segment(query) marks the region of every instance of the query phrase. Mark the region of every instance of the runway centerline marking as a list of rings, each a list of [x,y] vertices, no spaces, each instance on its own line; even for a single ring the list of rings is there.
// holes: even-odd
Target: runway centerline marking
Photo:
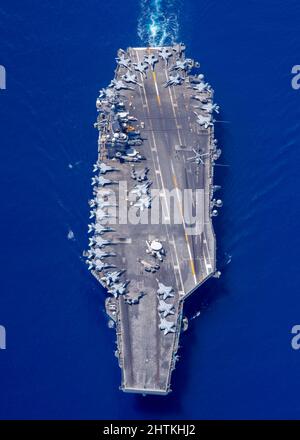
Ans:
[[[156,74],[153,70],[152,75],[154,81],[156,92],[157,101],[159,106],[161,106],[161,102],[158,88],[156,77]]]

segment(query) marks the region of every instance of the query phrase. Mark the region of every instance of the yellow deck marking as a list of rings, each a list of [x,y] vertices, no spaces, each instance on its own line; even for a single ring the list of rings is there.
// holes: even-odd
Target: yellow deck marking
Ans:
[[[157,82],[156,78],[156,74],[153,70],[152,74],[155,86],[157,99],[158,105],[161,106],[161,102],[159,94]]]

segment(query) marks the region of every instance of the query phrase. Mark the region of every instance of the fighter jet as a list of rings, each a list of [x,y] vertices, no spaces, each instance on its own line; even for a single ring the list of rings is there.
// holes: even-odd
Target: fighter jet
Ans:
[[[137,202],[134,203],[134,206],[140,209],[140,211],[142,211],[147,208],[149,208],[151,207],[151,203],[152,199],[149,195],[142,195]]]
[[[100,240],[102,240],[101,236],[106,232],[114,232],[114,230],[112,228],[108,227],[104,227],[101,225],[96,224],[98,225],[95,226],[100,226],[100,227],[102,226],[102,232],[101,233],[97,233],[97,235],[93,235],[95,236],[89,238],[89,246],[98,245],[100,248],[101,246],[99,245],[103,242]],[[111,242],[110,242],[110,244],[115,244]]]
[[[87,232],[91,232],[93,229],[95,232],[95,234],[100,235],[100,236],[107,232],[114,232],[114,229],[111,228],[107,226],[104,226],[98,222],[95,224],[89,224],[89,231]]]
[[[101,161],[101,163],[97,162],[98,163],[94,164],[93,170],[94,172],[99,171],[101,175],[102,174],[105,174],[107,172],[114,171],[118,171],[118,169],[110,166]]]
[[[141,298],[143,298],[146,294],[145,292],[141,291],[133,294],[130,292],[126,294],[124,299],[125,303],[130,304],[130,305],[137,304],[139,303]]]
[[[178,73],[175,75],[171,75],[170,74],[169,79],[164,85],[164,87],[167,87],[173,85],[181,85],[184,80],[184,78],[182,78]]]
[[[128,90],[134,90],[133,88],[127,85],[127,84],[120,80],[113,79],[111,82],[109,87],[113,88],[118,91],[123,89]]]
[[[204,92],[202,91],[210,90],[210,85],[208,83],[200,82],[200,83],[192,87],[194,91],[195,90],[199,93]]]
[[[115,230],[113,228],[104,226],[99,223],[96,223],[95,227],[94,230],[95,228],[95,233],[99,235],[103,235],[103,233],[108,232],[114,232]]]
[[[120,66],[124,67],[128,69],[130,69],[131,61],[129,58],[125,58],[125,54],[123,53],[118,57],[116,58],[117,64]]]
[[[116,253],[103,251],[102,250],[98,248],[95,248],[91,250],[93,254],[94,254],[96,258],[102,260],[104,258],[112,257],[116,256]]]
[[[103,281],[109,286],[113,283],[115,283],[119,281],[119,277],[125,272],[125,270],[121,270],[121,271],[108,272],[100,279]]]
[[[206,96],[200,95],[194,94],[196,95],[192,95],[191,98],[192,99],[194,99],[201,102],[203,104],[207,103],[207,99]],[[201,107],[196,107],[199,108]]]
[[[201,126],[203,126],[207,129],[208,127],[213,125],[213,124],[212,120],[211,115],[207,116],[204,116],[195,112],[194,113],[197,118],[196,122]]]
[[[210,154],[208,153],[200,153],[200,152],[193,149],[193,151],[195,154],[196,155],[187,159],[189,161],[193,161],[198,165],[202,164],[203,166],[204,164],[204,162],[202,158]]]
[[[101,236],[98,236],[94,237],[94,243],[95,243],[97,247],[102,248],[105,246],[110,245],[114,245],[115,243],[109,240],[106,240],[101,237]]]
[[[181,61],[180,59],[176,61],[174,65],[170,68],[170,71],[176,70],[180,70],[184,71],[187,70],[188,66],[187,60],[182,61],[182,59]]]
[[[101,176],[94,176],[96,177],[92,177],[92,186],[96,185],[98,183],[99,186],[103,186],[108,185],[113,183],[117,183],[117,182],[107,179]]]
[[[94,223],[90,223],[92,224],[88,224],[88,233],[90,233],[94,231],[96,226]]]
[[[102,210],[104,209],[100,208],[94,209],[92,210],[89,218],[97,217],[96,218],[98,223],[99,222],[100,222],[106,218],[110,218],[112,216],[109,214]]]
[[[135,167],[133,166],[132,165],[131,176],[131,177],[139,182],[140,182],[144,181],[148,179],[147,175],[149,171],[149,169],[148,167],[144,167],[142,170],[136,171]]]
[[[135,74],[133,73],[128,72],[124,75],[122,75],[122,79],[127,83],[131,83],[136,84],[142,86],[137,82],[137,78]]]
[[[103,200],[106,197],[108,197],[114,194],[113,190],[105,188],[94,188],[95,192],[95,200],[98,204],[98,202]]]
[[[145,78],[146,76],[146,71],[148,67],[148,63],[147,65],[145,62],[138,62],[133,64],[135,71],[139,71]]]
[[[217,113],[219,113],[219,106],[217,104],[213,104],[210,102],[208,103],[201,106],[203,107],[201,107],[204,111],[208,113],[212,113],[214,111]]]
[[[172,55],[172,53],[168,48],[164,47],[159,51],[159,55],[165,62],[167,66],[168,62],[169,59]]]
[[[94,244],[94,237],[90,237],[89,240],[89,246],[93,246]]]
[[[133,194],[139,195],[137,196],[140,197],[143,195],[147,195],[148,193],[149,187],[150,187],[152,183],[151,181],[147,181],[146,183],[134,185],[136,186],[130,191]]]
[[[89,270],[90,270],[94,267],[96,271],[102,272],[105,269],[112,268],[116,267],[114,265],[106,263],[104,263],[99,259],[92,260],[94,261],[87,260],[87,264],[89,265]]]
[[[95,237],[90,237],[89,240],[89,247],[93,246],[95,243]]]
[[[100,259],[96,259],[95,258],[93,266],[94,265],[96,271],[102,272],[104,270],[102,269],[113,268],[116,266],[107,263],[103,263]]]
[[[157,57],[153,54],[149,54],[151,55],[146,55],[144,58],[144,62],[148,64],[151,68],[153,72],[155,64],[159,61]]]
[[[175,333],[176,330],[175,323],[176,322],[168,321],[164,318],[162,319],[161,320],[159,326],[160,330],[164,331],[164,335],[166,335],[169,333]]]
[[[98,185],[102,187],[106,185],[117,183],[116,181],[112,181],[101,176],[97,176],[93,178],[92,179],[92,185],[95,185],[93,184],[98,183]]]
[[[109,218],[113,217],[102,209],[101,208],[97,208],[96,212],[95,210],[95,215],[97,220],[97,224],[98,223],[107,218]]]
[[[91,181],[91,185],[93,186],[97,184],[97,178],[96,177],[92,177]]]
[[[108,293],[112,294],[116,299],[119,295],[123,295],[125,294],[127,289],[126,288],[129,283],[129,281],[124,282],[126,283],[117,282],[119,283],[113,283],[112,282],[111,287],[108,291]]]
[[[162,300],[160,300],[159,302],[158,311],[163,314],[161,315],[165,318],[169,315],[174,315],[175,313],[174,309],[174,305],[173,304],[169,304]]]
[[[109,201],[105,201],[103,198],[99,197],[94,203],[95,203],[94,206],[96,206],[97,204],[98,208],[100,208],[113,207],[117,207],[118,205]]]
[[[163,300],[165,300],[170,297],[174,297],[174,291],[173,287],[169,286],[167,286],[157,280],[158,281],[159,289],[157,290],[157,294],[163,296]]]
[[[102,225],[99,223],[93,224],[95,223],[92,223],[88,225],[88,233],[90,233],[93,231],[95,231],[96,234],[102,235],[106,232],[114,232],[114,229],[110,228],[111,227],[106,227]]]
[[[92,209],[90,212],[90,214],[89,218],[91,219],[95,217],[96,213],[96,209]]]
[[[100,90],[99,98],[102,102],[102,100],[111,104],[114,104],[116,101],[118,97],[118,94],[116,90],[108,87],[108,88]],[[96,105],[97,107],[97,102]]]

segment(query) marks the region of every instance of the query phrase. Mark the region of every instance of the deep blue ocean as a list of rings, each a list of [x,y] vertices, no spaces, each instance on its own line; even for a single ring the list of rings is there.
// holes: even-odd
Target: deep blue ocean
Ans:
[[[168,397],[128,395],[119,391],[120,373],[114,353],[115,332],[108,328],[104,308],[104,293],[86,268],[81,254],[88,244],[87,229],[92,166],[97,156],[97,131],[92,127],[96,117],[95,101],[99,90],[113,78],[117,48],[143,44],[138,35],[138,24],[141,20],[141,1],[64,0],[2,0],[0,8],[0,64],[6,67],[8,89],[0,90],[1,242],[0,321],[7,331],[7,349],[0,351],[0,418],[169,419],[300,418],[300,352],[291,348],[291,328],[300,322],[299,218],[300,158],[300,91],[291,87],[291,68],[300,62],[300,4],[298,0],[199,0],[166,1],[167,14],[176,14],[178,39],[187,45],[187,54],[200,61],[202,71],[215,90],[215,97],[222,110],[215,128],[223,153],[220,163],[230,166],[216,168],[216,183],[221,184],[224,206],[215,223],[218,242],[218,266],[223,275],[219,280],[212,279],[185,304],[188,317],[201,312],[181,338],[180,360],[172,379],[173,391]]]

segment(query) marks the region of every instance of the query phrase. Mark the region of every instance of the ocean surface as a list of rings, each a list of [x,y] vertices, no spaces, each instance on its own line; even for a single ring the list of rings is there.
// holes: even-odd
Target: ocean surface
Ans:
[[[0,8],[0,62],[7,71],[7,90],[0,90],[1,243],[0,322],[7,331],[7,350],[0,350],[0,418],[169,419],[300,418],[300,352],[291,348],[291,328],[300,322],[299,218],[300,158],[300,92],[291,88],[291,68],[300,62],[300,3],[296,0],[251,0],[154,1],[151,7],[156,14],[144,14],[150,2],[138,0],[116,1],[88,0],[2,1]],[[104,308],[104,293],[88,271],[81,254],[88,244],[87,229],[92,166],[97,156],[97,131],[92,127],[96,117],[95,101],[99,89],[107,85],[113,76],[117,48],[144,44],[149,38],[185,41],[188,55],[200,61],[202,71],[215,90],[215,97],[222,110],[215,127],[223,153],[220,162],[229,166],[216,168],[216,183],[222,185],[221,196],[225,203],[215,223],[218,242],[218,266],[224,276],[209,281],[186,303],[186,315],[191,318],[198,310],[201,316],[190,321],[189,329],[181,338],[180,359],[172,380],[173,392],[167,397],[127,395],[119,391],[120,373],[114,353],[115,332],[108,328]]]

